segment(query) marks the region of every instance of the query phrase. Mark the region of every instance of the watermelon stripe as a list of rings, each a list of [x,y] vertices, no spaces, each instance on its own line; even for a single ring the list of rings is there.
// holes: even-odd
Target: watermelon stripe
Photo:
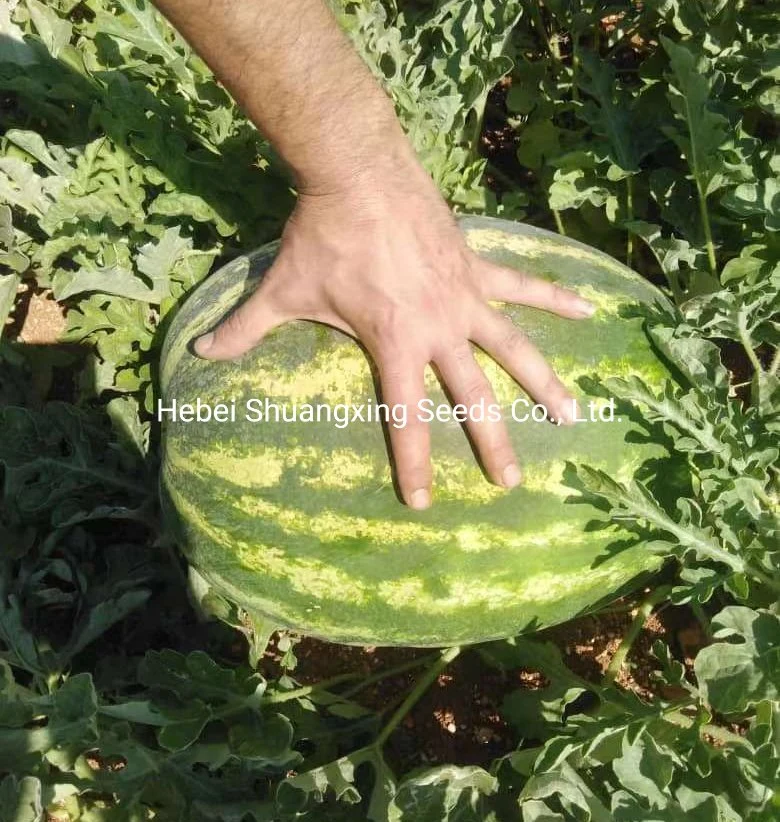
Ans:
[[[636,274],[631,270],[610,256],[575,241],[558,242],[551,248],[552,242],[550,236],[543,232],[534,232],[510,234],[500,229],[468,229],[469,221],[464,221],[466,225],[468,244],[475,251],[482,254],[498,253],[502,255],[513,255],[522,260],[540,260],[549,268],[554,268],[557,257],[572,259],[582,264],[595,266],[631,282],[636,283]]]
[[[177,508],[188,516],[188,527],[192,529],[195,540],[218,544],[224,549],[223,560],[231,556],[250,574],[262,574],[266,588],[270,591],[276,588],[283,602],[299,595],[301,603],[315,601],[325,616],[344,604],[369,607],[377,612],[384,608],[390,616],[400,607],[423,617],[427,614],[453,615],[462,608],[482,608],[496,612],[500,619],[512,614],[519,590],[508,574],[506,585],[493,581],[487,585],[461,575],[443,578],[432,593],[423,573],[408,572],[393,579],[370,584],[347,571],[309,557],[294,556],[279,548],[238,539],[233,529],[226,530],[208,521],[193,503],[178,496]],[[519,589],[526,604],[546,605],[555,602],[564,594],[576,594],[579,589],[591,590],[594,584],[610,586],[622,581],[622,569],[604,565],[585,571],[551,573],[543,570],[524,579]],[[548,533],[535,535],[536,547],[547,550],[558,541],[578,537],[577,528],[571,527],[552,528]],[[257,504],[252,506],[246,498],[239,507],[244,514],[278,517],[280,511],[269,505]],[[500,546],[492,532],[484,535],[485,542],[481,550],[496,551]],[[287,517],[288,535],[306,527],[293,515]],[[337,626],[329,626],[328,632],[338,631]],[[521,551],[532,547],[526,542]],[[327,541],[338,536],[333,532]],[[423,532],[417,538],[427,539]],[[327,530],[327,519],[322,527]]]

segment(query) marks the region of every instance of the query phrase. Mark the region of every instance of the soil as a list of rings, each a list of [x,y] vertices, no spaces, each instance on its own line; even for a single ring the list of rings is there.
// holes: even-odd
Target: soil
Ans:
[[[388,742],[387,756],[400,773],[417,766],[450,763],[488,767],[492,760],[517,747],[522,741],[518,733],[502,719],[500,708],[505,697],[515,689],[536,689],[546,684],[540,672],[526,669],[503,672],[490,668],[476,653],[468,650],[455,660],[420,699]],[[586,616],[537,634],[535,638],[557,644],[569,669],[590,683],[601,683],[608,666],[638,610],[639,604],[648,589],[632,598],[620,600],[608,611],[595,616]],[[668,644],[690,672],[695,654],[706,642],[698,623],[688,608],[662,608],[651,615],[633,645],[616,682],[644,699],[660,695],[668,699],[681,696],[665,688],[660,692],[651,675],[656,666],[651,654],[652,644],[659,639]],[[306,686],[346,672],[357,671],[366,676],[431,654],[430,649],[380,648],[336,645],[304,637],[294,648],[297,664],[290,675]],[[385,679],[360,692],[359,703],[388,717],[419,676],[424,667]],[[261,671],[269,677],[279,676],[281,654],[272,644],[261,664]]]
[[[5,331],[9,339],[13,339],[31,345],[50,345],[59,342],[65,329],[66,323],[64,309],[53,297],[50,291],[45,289],[35,289],[28,285],[22,285],[19,290],[19,294],[14,310],[8,320]]]

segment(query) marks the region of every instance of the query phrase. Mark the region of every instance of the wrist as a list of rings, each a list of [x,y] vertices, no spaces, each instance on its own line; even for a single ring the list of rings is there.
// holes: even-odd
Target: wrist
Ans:
[[[351,164],[334,177],[304,178],[299,180],[298,193],[300,203],[364,217],[382,220],[386,218],[396,219],[417,212],[429,213],[440,211],[449,215],[449,210],[433,180],[421,164],[405,138],[401,146],[384,145],[365,165]]]
[[[383,92],[360,112],[359,116],[346,116],[344,122],[352,124],[352,129],[323,141],[312,141],[312,154],[293,169],[299,195],[312,198],[331,196],[362,201],[369,199],[388,199],[401,188],[433,188],[431,179],[420,163],[396,116],[391,102]]]

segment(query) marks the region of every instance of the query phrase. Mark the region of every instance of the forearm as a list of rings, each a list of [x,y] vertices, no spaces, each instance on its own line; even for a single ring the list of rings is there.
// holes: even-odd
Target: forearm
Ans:
[[[415,167],[414,155],[397,121],[391,103],[340,28],[322,0],[157,0],[157,5],[208,64],[253,121],[291,167],[300,188],[308,193],[333,192],[370,174],[379,165],[402,168]]]

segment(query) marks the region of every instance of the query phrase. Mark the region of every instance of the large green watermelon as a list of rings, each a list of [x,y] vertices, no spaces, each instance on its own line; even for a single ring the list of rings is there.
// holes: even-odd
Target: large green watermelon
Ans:
[[[547,422],[514,422],[509,407],[525,394],[493,361],[478,355],[506,415],[511,437],[524,471],[524,484],[510,492],[490,484],[483,476],[460,425],[431,422],[435,504],[421,513],[400,504],[393,486],[381,424],[354,422],[341,429],[332,422],[245,421],[246,400],[266,398],[289,411],[298,407],[377,402],[367,355],[352,339],[328,327],[301,321],[282,326],[238,362],[209,362],[193,356],[190,344],[254,289],[274,258],[275,244],[221,268],[195,291],[173,321],[165,342],[161,367],[163,404],[236,402],[236,421],[165,423],[162,500],[189,561],[217,590],[244,607],[305,633],[345,643],[443,646],[503,637],[565,621],[655,567],[659,561],[626,533],[587,525],[602,514],[580,501],[563,480],[566,461],[591,465],[626,480],[643,461],[660,455],[659,447],[627,441],[634,426],[626,417],[559,428]],[[508,314],[532,338],[570,389],[588,401],[577,380],[586,376],[640,375],[649,385],[659,386],[667,377],[638,320],[619,316],[621,307],[664,300],[658,290],[612,258],[577,242],[528,226],[486,218],[466,218],[461,224],[469,243],[479,254],[573,288],[598,307],[593,318],[576,322],[520,306],[507,307]],[[446,400],[432,373],[428,375],[429,396],[438,404]]]

